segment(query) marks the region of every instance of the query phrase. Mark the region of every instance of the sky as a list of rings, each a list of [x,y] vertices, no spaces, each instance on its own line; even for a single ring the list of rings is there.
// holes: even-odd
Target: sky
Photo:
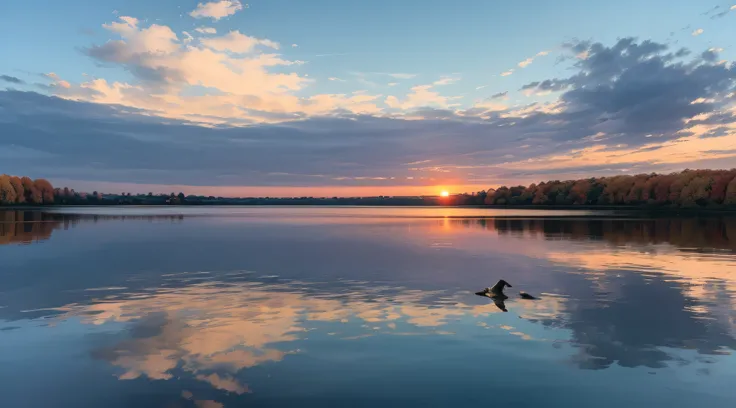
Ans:
[[[445,190],[457,193],[557,179],[675,171],[687,168],[736,168],[736,0],[600,1],[595,0],[439,1],[235,0],[200,1],[12,0],[4,3],[0,19],[0,44],[0,172],[41,178],[82,191],[129,192],[184,192],[188,194],[248,196],[330,196],[435,194]]]

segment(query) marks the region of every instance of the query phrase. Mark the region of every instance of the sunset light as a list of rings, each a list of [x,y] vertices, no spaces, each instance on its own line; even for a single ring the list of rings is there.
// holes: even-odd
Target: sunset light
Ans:
[[[449,196],[449,192],[447,191],[442,191],[440,195],[443,197],[447,197]]]

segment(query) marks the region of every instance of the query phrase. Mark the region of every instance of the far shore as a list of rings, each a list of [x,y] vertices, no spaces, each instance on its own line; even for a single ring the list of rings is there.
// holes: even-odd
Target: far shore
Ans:
[[[736,214],[736,207],[730,206],[681,208],[668,206],[644,205],[620,205],[616,206],[606,205],[452,205],[432,204],[404,205],[388,203],[377,203],[373,202],[344,204],[331,202],[319,203],[299,203],[294,200],[283,199],[283,203],[270,202],[266,203],[201,203],[191,204],[187,203],[175,204],[122,204],[118,203],[100,204],[37,205],[22,205],[0,206],[0,211],[41,211],[65,208],[156,208],[165,207],[169,208],[184,207],[333,207],[416,208],[449,208],[472,209],[507,210],[524,210],[547,211],[559,210],[610,211],[651,215],[663,215]]]

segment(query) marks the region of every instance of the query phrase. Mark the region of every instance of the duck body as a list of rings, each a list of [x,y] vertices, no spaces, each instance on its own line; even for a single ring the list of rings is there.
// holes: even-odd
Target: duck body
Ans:
[[[503,291],[506,286],[513,287],[509,283],[504,280],[499,280],[494,286],[485,288],[484,290],[476,293],[476,295],[485,296],[492,298],[497,298],[506,299],[508,298]]]

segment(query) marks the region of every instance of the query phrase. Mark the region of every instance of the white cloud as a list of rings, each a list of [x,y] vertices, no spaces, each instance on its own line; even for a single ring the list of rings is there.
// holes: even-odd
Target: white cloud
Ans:
[[[537,57],[545,56],[549,54],[549,52],[547,51],[540,51],[542,52],[538,52],[535,56],[531,57],[528,58],[523,61],[519,62],[518,65],[520,68],[524,68],[531,64]]]
[[[345,80],[335,77],[329,77],[328,80],[333,81],[342,82],[346,82]]]
[[[730,8],[730,10],[736,10],[736,5],[732,5]]]
[[[692,32],[692,36],[698,36],[704,33],[704,30],[702,28],[698,28]]]
[[[49,72],[51,73],[44,74],[44,76],[52,80],[52,82],[51,86],[64,88],[67,89],[71,88],[71,84],[67,81],[61,79],[58,75],[53,72]]]
[[[398,85],[398,83],[396,82],[392,82],[387,84],[390,88],[391,87]]]
[[[222,0],[218,1],[205,3],[199,3],[196,9],[190,13],[190,16],[197,18],[212,18],[214,21],[234,14],[238,11],[243,9],[243,7],[239,0]]]
[[[510,70],[503,72],[500,74],[502,77],[508,76],[513,74],[514,70],[515,69],[510,69]]]
[[[417,74],[403,73],[387,73],[386,75],[390,76],[397,79],[411,79],[417,76],[415,75]]]
[[[236,30],[220,37],[202,39],[201,43],[205,46],[218,51],[228,51],[236,53],[245,53],[250,52],[258,45],[269,47],[275,49],[279,49],[280,47],[278,43],[267,39],[259,39],[245,35]]]
[[[452,77],[446,76],[441,78],[441,79],[434,82],[433,81],[433,85],[437,86],[448,85],[456,82],[460,80],[460,77]]]
[[[199,27],[194,30],[196,31],[203,34],[216,34],[217,32],[215,28],[210,27],[206,27],[202,26],[204,27]]]
[[[186,31],[183,31],[182,33],[184,36],[183,42],[185,43],[189,43],[190,42],[194,39],[193,36]]]
[[[450,102],[461,97],[449,97],[443,96],[432,89],[439,82],[443,82],[443,79],[429,85],[420,85],[411,88],[409,93],[402,100],[392,95],[385,98],[384,103],[393,109],[408,110],[424,107],[430,107],[447,108],[453,106]],[[439,84],[443,85],[444,83]]]
[[[296,43],[292,44],[291,45],[292,48],[297,48],[298,46],[298,44],[294,44]]]
[[[524,68],[532,63],[534,59],[535,58],[531,57],[526,59],[525,60],[518,63],[518,66],[522,68]]]
[[[479,90],[486,88],[489,85],[481,85],[483,86],[479,86],[474,89]]]

